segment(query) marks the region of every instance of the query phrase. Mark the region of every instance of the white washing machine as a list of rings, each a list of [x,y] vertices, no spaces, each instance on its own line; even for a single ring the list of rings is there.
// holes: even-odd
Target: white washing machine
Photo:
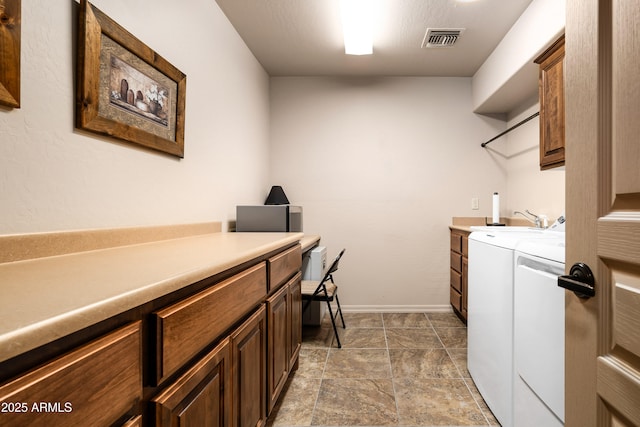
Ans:
[[[520,227],[516,230],[512,227],[502,230],[495,228],[490,231],[478,230],[469,235],[468,305],[467,331],[468,335],[468,369],[479,391],[497,419],[505,427],[512,427],[514,410],[514,279],[515,248],[523,241],[554,239],[559,233]]]
[[[557,286],[557,278],[565,272],[565,242],[563,237],[558,239],[530,241],[521,243],[516,247],[514,270],[515,277],[514,302],[514,427],[560,427],[564,425],[564,352],[565,290]]]

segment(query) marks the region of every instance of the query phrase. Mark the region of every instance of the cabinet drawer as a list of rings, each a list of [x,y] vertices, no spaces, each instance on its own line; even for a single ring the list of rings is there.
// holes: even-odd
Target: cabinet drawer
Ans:
[[[452,288],[450,288],[450,302],[453,307],[459,312],[460,312],[462,307],[461,305],[462,297],[461,299],[461,294],[459,292]]]
[[[451,268],[460,273],[462,272],[462,255],[458,253],[451,251],[450,254],[450,264]]]
[[[301,269],[302,257],[301,247],[299,244],[294,247],[287,250],[273,257],[268,260],[269,270],[269,291],[273,290],[277,288],[293,275]]]
[[[182,301],[154,313],[156,321],[157,341],[156,379],[158,382],[175,371],[229,328],[263,300],[266,295],[266,263],[261,263]]]
[[[455,289],[459,292],[461,293],[462,291],[462,277],[461,273],[458,272],[453,269],[450,269],[450,283],[451,287]]]
[[[0,424],[13,426],[34,425],[60,426],[79,425],[111,425],[131,410],[142,397],[141,340],[140,322],[136,322],[109,334],[77,349],[0,387],[0,402],[13,403],[24,402],[27,406],[25,413],[17,412],[5,412],[0,415]]]
[[[452,232],[450,237],[451,239],[451,251],[456,251],[454,252],[461,253],[462,251],[462,235],[458,233],[454,232]]]

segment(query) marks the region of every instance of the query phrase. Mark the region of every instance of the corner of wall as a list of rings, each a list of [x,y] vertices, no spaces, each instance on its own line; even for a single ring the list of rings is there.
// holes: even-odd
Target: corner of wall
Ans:
[[[537,67],[533,62],[536,56],[541,52],[564,32],[565,18],[565,0],[533,0],[530,5],[516,22],[496,48],[473,76],[472,83],[472,101],[474,113],[501,113],[510,111],[526,99],[537,90]]]

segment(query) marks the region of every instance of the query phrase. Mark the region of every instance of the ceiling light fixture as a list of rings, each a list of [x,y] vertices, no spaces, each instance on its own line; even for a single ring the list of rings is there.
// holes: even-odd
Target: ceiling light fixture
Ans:
[[[345,54],[352,55],[368,55],[373,53],[372,36],[372,27],[373,13],[372,6],[373,2],[370,0],[341,0],[341,9],[344,39],[345,49]]]

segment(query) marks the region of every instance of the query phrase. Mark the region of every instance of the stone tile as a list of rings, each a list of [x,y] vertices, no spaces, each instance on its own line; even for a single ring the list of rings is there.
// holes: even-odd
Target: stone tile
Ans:
[[[343,329],[339,328],[338,331],[343,348],[386,348],[385,331],[381,328],[351,328]]]
[[[383,318],[385,327],[390,328],[428,328],[431,326],[429,321],[424,313],[384,313]]]
[[[414,328],[386,328],[385,330],[389,349],[396,348],[443,348],[442,344],[438,337],[432,328],[426,328],[422,329]]]
[[[383,328],[382,313],[344,313],[344,317],[345,323],[347,328]],[[337,325],[341,326],[340,321]],[[328,315],[324,317],[328,319]]]
[[[268,426],[286,426],[337,425],[468,426],[499,425],[474,385],[466,368],[466,326],[452,313],[345,313],[346,330],[342,328],[338,319],[338,330],[344,347],[338,350],[328,316],[324,318],[321,327],[305,326],[298,370],[292,373],[275,408],[268,421]]]
[[[320,391],[312,419],[311,425],[349,426],[358,425],[370,425],[381,426],[398,424],[398,416],[395,403],[392,379],[324,379],[320,387]]]
[[[333,340],[334,334],[332,327],[304,326],[302,329],[302,347],[330,348]]]
[[[316,378],[321,379],[324,371],[329,351],[329,349],[324,348],[302,347],[300,353],[298,361],[299,365],[297,370],[295,371],[296,377],[311,378]]]
[[[453,348],[447,349],[448,353],[460,372],[461,376],[464,378],[471,378],[470,374],[467,368],[467,349],[463,348],[458,349]]]
[[[267,426],[310,426],[312,418],[315,401],[319,393],[321,383],[321,379],[311,379],[301,377],[294,373],[285,386],[280,397],[268,419]]]
[[[482,411],[488,422],[488,426],[501,426],[486,403],[483,398],[472,379],[470,378],[464,380],[470,390],[472,395],[476,401]]]
[[[461,378],[460,374],[458,370],[445,349],[390,349],[389,353],[391,365],[392,375],[394,379],[401,378]]]
[[[324,316],[321,321],[321,325],[319,326],[325,327],[332,328],[331,317],[328,310],[326,310]],[[335,317],[335,321],[337,326],[341,328],[342,328],[342,322],[339,314],[337,314],[336,309],[337,311],[337,306],[332,306],[332,312]],[[346,317],[344,313],[343,312],[343,317],[345,317],[345,325],[347,324]]]
[[[426,314],[433,327],[466,327],[465,323],[459,319],[458,316],[453,313],[428,313]]]
[[[482,412],[462,379],[394,379],[394,382],[400,425],[453,426],[471,426],[486,425],[486,420]]]
[[[327,360],[326,367],[323,378],[343,379],[366,378],[391,378],[391,372],[389,362],[389,355],[388,350],[384,349],[331,349]]]
[[[466,328],[442,328],[438,327],[434,328],[438,336],[446,348],[467,348],[467,332]]]

